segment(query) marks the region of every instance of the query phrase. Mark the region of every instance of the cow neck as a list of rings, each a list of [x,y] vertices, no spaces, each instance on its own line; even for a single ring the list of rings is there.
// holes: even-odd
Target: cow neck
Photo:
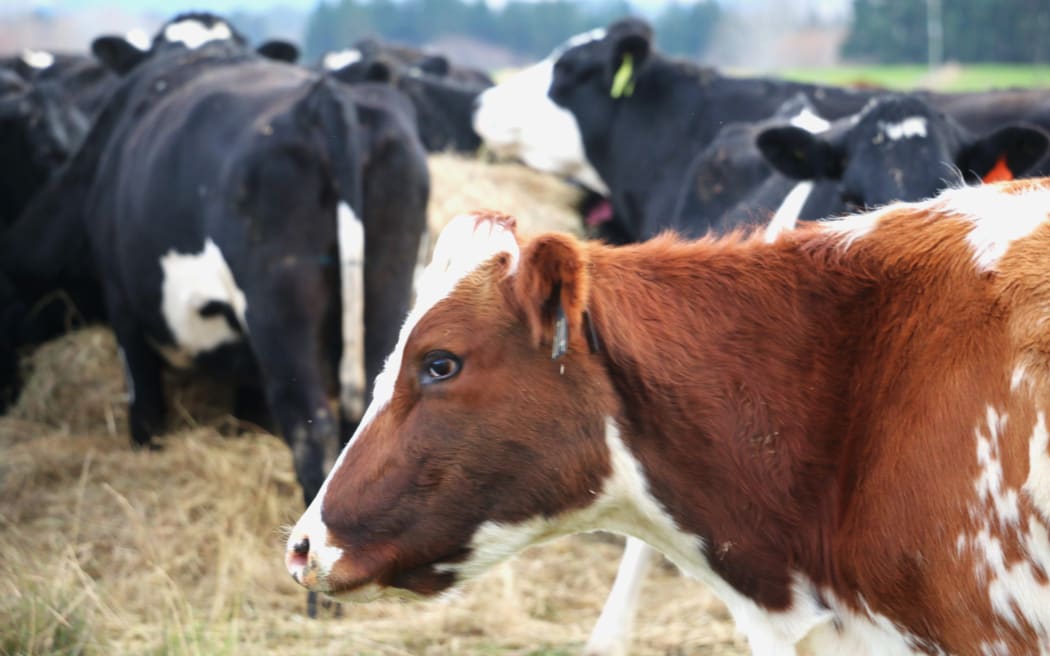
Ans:
[[[652,494],[662,503],[681,528],[702,537],[711,566],[734,587],[772,608],[791,603],[789,562],[816,581],[826,577],[806,564],[821,562],[829,542],[827,532],[835,515],[836,462],[842,449],[843,420],[827,409],[842,406],[841,390],[847,389],[849,334],[834,327],[858,324],[848,313],[863,305],[861,292],[831,275],[818,276],[811,257],[785,241],[770,245],[732,239],[686,244],[662,237],[640,245],[618,248],[591,246],[591,292],[588,310],[603,344],[601,355],[621,402],[622,414],[618,419],[625,443],[644,469]]]

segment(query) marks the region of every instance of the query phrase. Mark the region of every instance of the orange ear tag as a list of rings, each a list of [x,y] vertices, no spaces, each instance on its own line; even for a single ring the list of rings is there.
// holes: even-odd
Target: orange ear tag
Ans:
[[[1001,156],[997,161],[995,165],[983,178],[983,183],[991,183],[1009,181],[1015,179],[1015,177],[1007,165],[1005,156]]]

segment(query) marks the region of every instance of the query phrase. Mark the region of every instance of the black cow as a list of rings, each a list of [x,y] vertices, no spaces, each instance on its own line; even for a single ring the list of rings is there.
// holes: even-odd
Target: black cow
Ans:
[[[214,39],[191,49],[158,49],[130,66],[77,154],[0,244],[0,258],[13,277],[62,286],[78,281],[92,282],[101,293],[127,369],[132,442],[146,447],[162,425],[164,412],[160,373],[163,365],[200,366],[231,373],[241,384],[259,378],[273,416],[294,453],[297,475],[307,501],[315,494],[339,441],[340,429],[327,400],[338,362],[347,414],[353,421],[362,408],[357,386],[374,377],[393,344],[388,340],[407,308],[420,235],[424,228],[428,183],[425,156],[412,131],[412,107],[387,87],[349,88],[303,69],[264,59],[226,39]],[[366,249],[362,281],[360,253],[362,238]]]
[[[770,79],[742,79],[726,77],[690,62],[672,60],[652,50],[650,26],[643,21],[629,17],[564,50],[554,64],[549,91],[549,98],[572,113],[579,128],[586,157],[608,188],[616,216],[626,223],[625,230],[636,240],[648,238],[666,228],[680,194],[683,177],[695,155],[710,144],[722,126],[732,122],[752,122],[771,116],[783,103],[801,92],[808,97],[821,116],[835,118],[861,110],[873,92],[824,87]]]
[[[350,48],[327,53],[322,60],[322,66],[328,70],[337,70],[358,64],[357,69],[366,70],[371,62],[381,61],[391,63],[437,77],[445,77],[465,85],[486,88],[491,86],[495,83],[486,72],[476,68],[453,64],[444,55],[426,51],[402,44],[381,41],[370,36],[359,40]]]
[[[116,76],[105,66],[94,57],[86,54],[64,53],[55,53],[38,50],[27,50],[17,56],[0,59],[0,68],[5,68],[14,72],[30,83],[47,83],[61,90],[65,100],[71,103],[88,118],[92,118],[101,107],[116,81]]]
[[[333,53],[325,57],[323,65],[334,77],[348,84],[367,82],[388,82],[408,97],[416,111],[418,132],[426,149],[430,152],[454,151],[472,153],[480,146],[481,142],[471,123],[475,100],[492,83],[486,79],[476,79],[469,75],[457,76],[452,74],[445,59],[435,54],[414,63],[406,63],[376,46]],[[435,66],[435,61],[444,63]]]
[[[89,125],[88,116],[69,103],[63,90],[52,81],[27,81],[10,69],[0,68],[0,187],[0,231],[12,223],[51,176],[78,146]]]
[[[763,222],[776,212],[789,225],[798,219],[818,219],[885,205],[893,201],[916,201],[931,197],[946,187],[1036,175],[1038,164],[1048,152],[1048,133],[1035,126],[1019,123],[1003,125],[984,135],[975,135],[952,118],[915,95],[894,95],[873,100],[859,115],[837,120],[828,130],[816,133],[793,126],[768,127],[759,133],[756,146],[778,172],[737,207],[728,212],[724,220]]]

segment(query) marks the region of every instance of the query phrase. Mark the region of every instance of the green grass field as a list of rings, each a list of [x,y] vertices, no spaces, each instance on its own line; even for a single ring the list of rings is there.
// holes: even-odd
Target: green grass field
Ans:
[[[960,66],[950,65],[931,74],[925,66],[841,66],[830,68],[788,69],[778,71],[777,75],[793,80],[840,85],[861,83],[901,90],[919,87],[926,87],[942,91],[973,91],[997,88],[1020,87],[1039,87],[1050,88],[1050,65],[1026,65],[980,64]]]

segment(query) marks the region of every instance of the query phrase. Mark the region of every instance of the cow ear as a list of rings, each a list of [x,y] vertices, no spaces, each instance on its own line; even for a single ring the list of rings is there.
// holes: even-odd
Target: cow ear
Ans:
[[[611,44],[611,57],[609,63],[610,96],[614,98],[628,97],[633,94],[637,73],[650,53],[652,32],[648,24],[636,19],[626,19],[611,26],[607,38]]]
[[[798,180],[839,179],[842,174],[841,158],[837,152],[837,148],[825,137],[795,126],[778,126],[763,130],[757,137],[756,144],[759,150],[768,163],[777,171],[790,178]]]
[[[422,72],[439,77],[445,77],[449,74],[451,66],[447,58],[441,55],[429,55],[418,62],[417,66]]]
[[[589,283],[585,254],[578,241],[567,235],[549,234],[538,237],[527,244],[522,252],[517,275],[514,282],[516,295],[524,312],[533,339],[537,346],[551,344],[552,359],[556,359],[568,351],[570,343],[583,335],[583,315],[588,301]]]
[[[258,54],[268,59],[290,63],[294,64],[298,61],[300,54],[298,47],[288,41],[277,39],[267,41],[260,45],[256,50]]]
[[[148,57],[149,52],[140,49],[123,37],[117,36],[103,36],[95,39],[92,43],[91,50],[95,57],[108,69],[119,75],[125,75]]]
[[[971,181],[977,179],[987,182],[995,182],[1014,179],[1023,176],[1036,164],[1046,156],[1050,139],[1046,132],[1037,127],[1021,124],[1005,126],[975,140],[962,149],[957,163],[960,169]]]

